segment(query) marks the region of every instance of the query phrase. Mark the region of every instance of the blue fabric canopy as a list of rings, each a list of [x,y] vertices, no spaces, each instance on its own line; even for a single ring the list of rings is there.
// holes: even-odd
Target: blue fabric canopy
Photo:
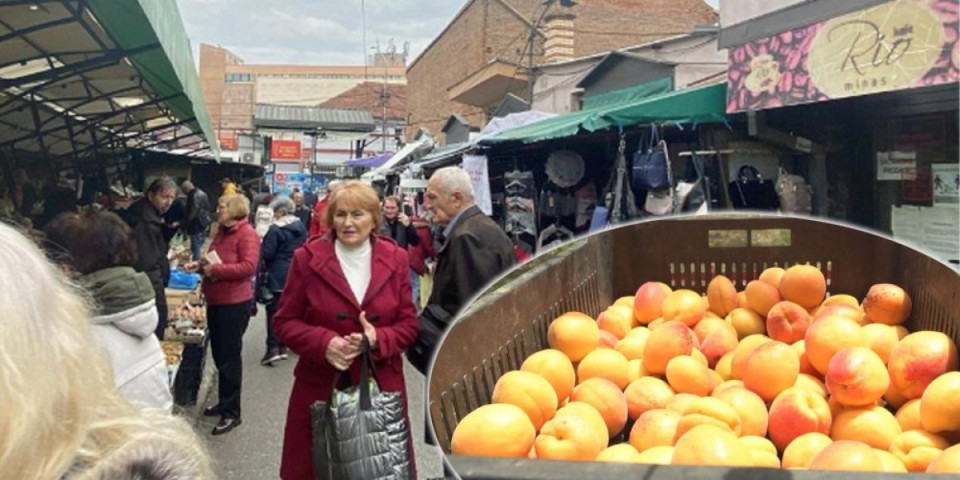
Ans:
[[[344,165],[349,167],[372,168],[378,167],[384,164],[388,160],[394,156],[394,152],[386,152],[379,155],[368,157],[347,160]]]

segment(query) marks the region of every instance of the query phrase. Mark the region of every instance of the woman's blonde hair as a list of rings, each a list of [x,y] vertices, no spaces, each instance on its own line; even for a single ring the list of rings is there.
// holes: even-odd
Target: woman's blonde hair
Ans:
[[[0,473],[22,479],[55,479],[134,478],[135,468],[145,468],[143,479],[160,472],[159,478],[212,478],[209,458],[200,440],[185,421],[160,410],[137,410],[117,393],[108,364],[90,333],[91,306],[87,297],[68,281],[64,274],[47,261],[37,246],[13,229],[0,222],[0,328]]]
[[[250,215],[250,207],[249,200],[241,194],[229,194],[221,196],[221,200],[225,200],[225,210],[228,217],[234,220],[240,220],[246,218]]]
[[[374,224],[374,228],[373,233],[376,233],[381,221],[381,213],[379,197],[377,193],[372,187],[357,180],[349,180],[339,185],[333,194],[325,211],[325,221],[328,228],[333,230],[333,220],[337,209],[341,206],[346,206],[352,208],[359,208],[368,212],[373,216]]]

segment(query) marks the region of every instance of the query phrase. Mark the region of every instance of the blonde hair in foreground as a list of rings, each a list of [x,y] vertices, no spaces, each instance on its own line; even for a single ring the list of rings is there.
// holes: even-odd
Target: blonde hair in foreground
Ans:
[[[36,245],[8,226],[0,224],[0,308],[0,475],[21,479],[110,479],[114,478],[177,479],[213,478],[208,456],[196,435],[185,421],[160,410],[136,410],[116,392],[108,365],[88,330],[91,314],[89,303],[43,255]]]

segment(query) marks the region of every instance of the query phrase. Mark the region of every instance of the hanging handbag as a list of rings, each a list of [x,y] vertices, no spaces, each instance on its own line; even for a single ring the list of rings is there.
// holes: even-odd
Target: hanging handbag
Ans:
[[[775,187],[779,200],[781,212],[807,214],[812,214],[812,189],[802,176],[789,174],[784,168],[780,167],[778,172],[778,176]]]
[[[257,272],[255,286],[255,292],[256,302],[266,305],[273,302],[275,294],[270,287],[270,275],[263,262],[261,262]]]
[[[380,392],[371,355],[368,338],[363,335],[360,384],[341,389],[337,389],[344,372],[338,372],[333,381],[329,402],[316,401],[310,408],[313,437],[313,462],[316,480],[410,479],[412,474],[408,446],[410,439],[409,427],[405,419],[401,392]]]
[[[635,191],[661,190],[662,189],[671,188],[666,143],[660,139],[656,126],[652,124],[648,143],[644,147],[642,138],[640,147],[634,155],[632,167],[632,186]]]
[[[728,192],[734,207],[738,209],[763,210],[777,210],[779,206],[779,200],[773,182],[764,179],[757,168],[746,163],[739,168],[737,178],[728,185]]]

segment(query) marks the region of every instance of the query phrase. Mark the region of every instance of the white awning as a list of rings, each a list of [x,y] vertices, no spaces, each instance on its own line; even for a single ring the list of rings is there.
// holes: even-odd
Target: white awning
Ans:
[[[392,157],[379,167],[363,174],[360,178],[366,181],[372,181],[385,178],[386,174],[396,167],[415,156],[415,154],[427,151],[433,148],[434,142],[433,137],[425,136],[419,140],[409,143],[402,148]]]

